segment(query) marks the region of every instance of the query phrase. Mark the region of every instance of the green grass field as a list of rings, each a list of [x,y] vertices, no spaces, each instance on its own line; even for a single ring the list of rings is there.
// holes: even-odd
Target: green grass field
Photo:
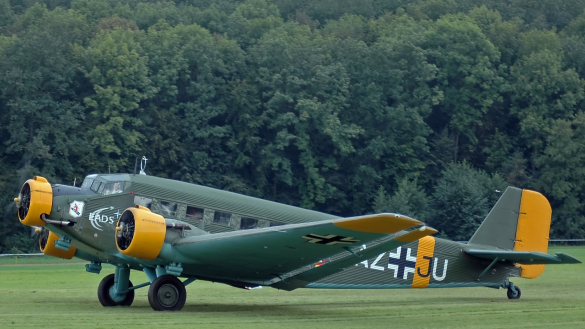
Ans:
[[[182,311],[171,313],[154,312],[147,302],[147,288],[137,290],[134,304],[128,308],[103,308],[97,299],[96,288],[105,275],[113,272],[114,267],[106,265],[100,275],[86,273],[78,259],[66,264],[49,263],[48,257],[41,257],[46,264],[34,265],[34,260],[0,260],[0,328],[34,327],[39,328],[77,328],[81,327],[102,328],[181,328],[185,327],[212,328],[368,328],[372,327],[401,328],[461,327],[466,328],[546,328],[554,326],[566,328],[585,328],[585,265],[549,265],[543,275],[535,280],[517,279],[511,280],[522,288],[522,299],[508,301],[505,289],[473,288],[409,290],[326,290],[304,289],[288,292],[267,288],[249,291],[207,282],[195,282],[187,287],[187,302]],[[565,252],[585,261],[585,247],[553,247],[548,253]],[[133,271],[131,279],[135,285],[148,281],[144,274]]]

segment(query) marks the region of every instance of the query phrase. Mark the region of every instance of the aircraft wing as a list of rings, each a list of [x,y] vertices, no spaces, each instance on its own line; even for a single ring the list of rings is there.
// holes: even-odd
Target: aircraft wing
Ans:
[[[493,260],[497,258],[502,261],[510,261],[515,263],[528,265],[531,264],[565,264],[582,263],[579,260],[565,253],[556,253],[555,256],[539,252],[510,251],[502,250],[465,249],[467,254],[482,258]]]
[[[190,261],[182,261],[185,270],[199,277],[227,281],[247,282],[266,285],[281,281],[284,275],[305,266],[310,266],[323,259],[342,253],[353,253],[365,244],[386,237],[400,239],[416,239],[437,232],[433,229],[426,228],[405,233],[404,230],[422,225],[420,221],[405,216],[394,214],[379,214],[373,215],[288,225],[267,228],[189,237],[179,240],[173,244],[173,250]],[[356,258],[350,262],[357,263],[362,259]]]

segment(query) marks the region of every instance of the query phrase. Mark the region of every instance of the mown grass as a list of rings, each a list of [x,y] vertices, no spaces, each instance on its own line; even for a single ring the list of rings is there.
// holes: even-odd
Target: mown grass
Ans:
[[[11,265],[34,264],[39,264],[62,263],[74,263],[85,262],[84,260],[77,258],[73,258],[69,260],[62,259],[49,256],[2,256],[0,259],[0,265]]]
[[[504,289],[474,288],[409,290],[324,290],[304,289],[288,292],[267,288],[249,291],[207,282],[195,282],[187,287],[187,304],[181,312],[167,313],[153,312],[147,301],[147,288],[137,290],[134,304],[128,308],[103,308],[97,300],[96,289],[103,276],[113,272],[113,267],[106,266],[100,275],[86,273],[82,264],[33,265],[0,266],[0,328],[38,327],[43,328],[77,328],[81,327],[102,328],[181,328],[185,327],[212,328],[368,328],[372,327],[411,328],[461,327],[468,328],[537,328],[548,327],[585,328],[585,264],[548,266],[544,274],[537,280],[513,279],[522,289],[522,299],[508,300]],[[549,252],[566,252],[585,261],[585,247],[554,247]],[[146,282],[146,276],[136,271],[131,278],[135,284]]]

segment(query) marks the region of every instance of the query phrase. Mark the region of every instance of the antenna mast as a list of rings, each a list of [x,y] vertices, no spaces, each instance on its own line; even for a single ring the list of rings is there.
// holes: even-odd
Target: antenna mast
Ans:
[[[145,157],[147,156],[143,156],[141,160],[141,164],[140,175],[146,175],[145,169],[146,167],[146,162],[149,160]]]

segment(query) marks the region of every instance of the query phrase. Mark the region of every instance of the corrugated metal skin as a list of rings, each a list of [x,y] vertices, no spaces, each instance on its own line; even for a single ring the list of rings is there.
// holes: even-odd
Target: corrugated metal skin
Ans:
[[[229,227],[223,225],[219,225],[211,223],[212,224],[206,224],[205,226],[205,230],[210,233],[219,233],[233,231],[233,229]]]
[[[132,188],[134,192],[139,195],[158,199],[187,204],[192,206],[237,214],[241,216],[284,223],[299,223],[338,218],[332,215],[304,209],[256,198],[194,184],[142,175],[130,175],[133,182]]]
[[[463,244],[446,240],[437,239],[433,258],[437,265],[437,270],[430,277],[429,287],[443,287],[486,286],[500,286],[508,277],[515,277],[519,275],[519,269],[507,262],[499,262],[478,281],[479,276],[492,261],[469,256],[462,252]],[[317,281],[306,287],[321,288],[411,288],[413,274],[409,274],[407,280],[400,277],[394,278],[394,270],[388,269],[389,259],[389,253],[385,252],[375,265],[383,270],[371,268],[377,257],[368,258],[368,267],[363,263],[359,263],[342,271]],[[416,258],[418,245],[418,241],[402,246],[402,248],[411,248],[411,256]],[[442,280],[435,279],[441,277],[445,268],[445,260],[447,260],[446,275]],[[396,253],[396,249],[390,252]]]

